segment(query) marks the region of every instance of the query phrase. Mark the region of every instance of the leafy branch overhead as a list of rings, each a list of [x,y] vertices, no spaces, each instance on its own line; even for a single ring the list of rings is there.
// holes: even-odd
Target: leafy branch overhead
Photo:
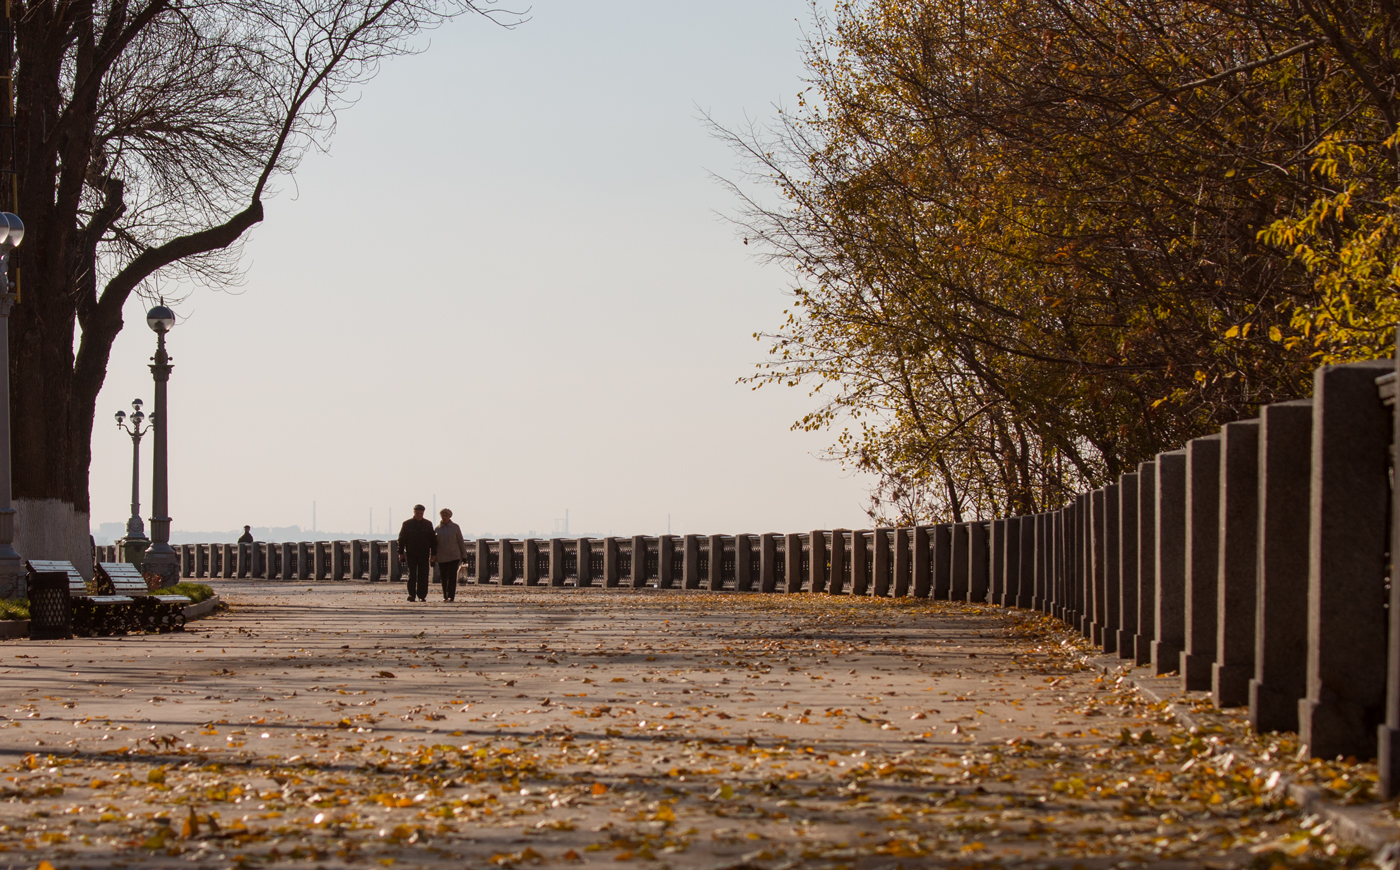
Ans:
[[[955,519],[1044,509],[1266,403],[1304,396],[1316,362],[1387,354],[1395,311],[1395,154],[1397,62],[1391,49],[1400,21],[1388,3],[1036,0],[974,6],[930,0],[866,0],[817,16],[806,46],[810,88],[768,126],[719,131],[749,163],[749,180],[735,183],[745,237],[792,271],[798,284],[786,324],[767,337],[773,352],[751,381],[813,385],[820,403],[798,426],[837,429],[834,455],[879,477],[872,513],[893,520]]]
[[[14,314],[17,354],[13,384],[16,453],[28,459],[16,467],[15,490],[20,499],[55,499],[85,513],[93,408],[127,301],[135,291],[153,295],[171,283],[192,281],[221,288],[237,280],[241,240],[263,219],[265,201],[308,151],[327,145],[338,112],[354,100],[354,88],[372,78],[385,59],[417,51],[423,32],[469,12],[511,27],[519,16],[473,0],[220,0],[192,3],[177,0],[13,2],[17,138],[13,155],[17,189],[0,192],[31,230],[18,257],[22,302]]]

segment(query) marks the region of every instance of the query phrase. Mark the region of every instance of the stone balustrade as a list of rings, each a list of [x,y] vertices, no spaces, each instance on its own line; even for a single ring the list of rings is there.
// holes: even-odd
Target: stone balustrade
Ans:
[[[1241,421],[1140,464],[1104,487],[1073,497],[1060,509],[1035,515],[922,527],[751,534],[471,540],[458,579],[493,586],[584,587],[933,598],[1034,609],[1061,619],[1105,652],[1175,680],[1179,689],[1210,692],[1221,707],[1246,706],[1256,729],[1296,731],[1315,757],[1379,758],[1382,790],[1388,797],[1400,790],[1400,584],[1389,584],[1391,541],[1400,549],[1400,519],[1390,481],[1395,434],[1400,424],[1395,362],[1386,360],[1318,369],[1312,399],[1265,406],[1256,420]],[[359,540],[240,545],[189,544],[178,547],[187,578],[396,581],[403,577],[395,542]]]

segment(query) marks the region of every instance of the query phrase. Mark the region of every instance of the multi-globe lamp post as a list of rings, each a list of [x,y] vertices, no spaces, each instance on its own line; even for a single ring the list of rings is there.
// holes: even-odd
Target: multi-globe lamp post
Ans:
[[[142,409],[142,400],[136,398],[132,403],[133,410],[127,423],[128,417],[124,411],[118,410],[115,416],[118,429],[130,435],[133,445],[131,515],[128,520],[126,534],[123,541],[123,559],[131,564],[140,565],[143,556],[150,543],[145,534],[143,522],[139,514],[139,451],[141,438],[154,426],[154,416],[146,427],[141,426],[147,419]]]
[[[0,593],[9,596],[21,594],[20,586],[24,573],[20,557],[13,546],[16,514],[11,499],[10,374],[8,336],[9,313],[16,300],[13,283],[8,278],[9,256],[20,243],[24,234],[23,223],[18,216],[7,212],[0,212],[0,351],[5,363],[5,370],[0,380]]]
[[[179,557],[169,543],[171,519],[168,515],[168,460],[167,443],[168,435],[167,384],[172,367],[166,348],[166,335],[176,323],[175,313],[162,302],[148,311],[147,324],[158,336],[157,350],[150,367],[154,380],[154,408],[150,419],[153,438],[153,490],[152,507],[153,515],[150,519],[151,544],[144,557],[143,572],[147,577],[160,577],[159,585],[168,586],[180,581]]]

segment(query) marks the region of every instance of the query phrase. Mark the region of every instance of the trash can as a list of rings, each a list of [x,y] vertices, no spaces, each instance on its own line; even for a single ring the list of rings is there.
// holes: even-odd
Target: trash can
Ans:
[[[72,609],[67,572],[38,572],[32,575],[28,591],[30,606],[29,636],[31,640],[71,639],[73,635],[72,628]]]

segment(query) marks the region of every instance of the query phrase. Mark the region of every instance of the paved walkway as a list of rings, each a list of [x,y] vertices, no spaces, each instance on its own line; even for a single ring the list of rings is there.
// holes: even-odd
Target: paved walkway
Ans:
[[[1300,831],[1298,815],[1268,797],[1265,770],[1204,759],[1223,737],[1174,731],[1171,718],[1088,665],[1079,640],[1037,615],[980,606],[919,601],[610,590],[463,589],[456,603],[407,603],[400,587],[215,581],[232,611],[194,624],[187,634],[0,644],[0,761],[6,768],[0,814],[0,865],[72,867],[389,866],[570,866],[725,867],[1116,866],[1328,866],[1347,858],[1324,836]]]

